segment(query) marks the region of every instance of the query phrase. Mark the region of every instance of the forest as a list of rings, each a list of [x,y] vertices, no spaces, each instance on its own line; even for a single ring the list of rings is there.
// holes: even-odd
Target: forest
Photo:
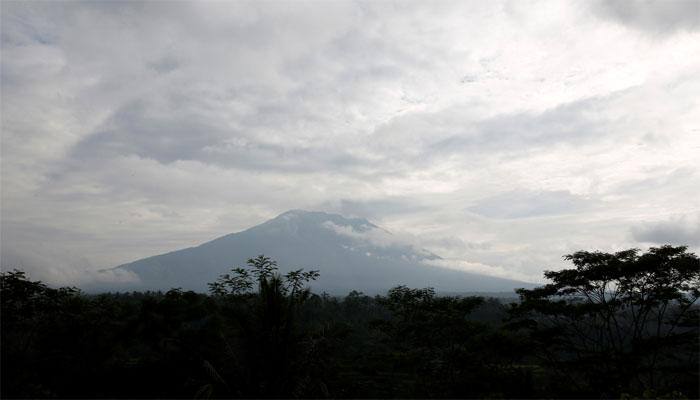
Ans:
[[[1,273],[2,357],[1,394],[3,398],[572,398],[699,398],[699,337],[700,259],[684,247],[662,246],[643,252],[633,249],[613,253],[581,251],[565,256],[572,268],[545,272],[548,283],[532,290],[518,289],[513,301],[471,296],[441,296],[430,288],[395,287],[382,296],[371,297],[355,290],[342,298],[309,291],[308,284],[318,277],[319,271],[298,270],[281,275],[273,259],[260,255],[211,283],[209,294],[183,291],[86,294],[75,288],[52,288],[16,270]]]

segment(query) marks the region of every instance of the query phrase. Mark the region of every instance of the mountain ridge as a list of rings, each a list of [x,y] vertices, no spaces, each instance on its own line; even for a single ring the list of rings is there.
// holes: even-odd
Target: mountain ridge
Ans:
[[[425,262],[440,260],[440,256],[396,240],[390,232],[363,218],[347,218],[339,214],[295,209],[285,212],[269,220],[239,232],[224,235],[199,245],[145,258],[117,266],[111,269],[125,271],[137,276],[139,281],[121,285],[130,290],[166,290],[175,286],[188,290],[207,291],[207,284],[236,266],[243,266],[246,260],[260,254],[265,254],[278,262],[281,274],[296,268],[319,269],[321,277],[311,285],[314,290],[343,295],[352,290],[359,290],[369,294],[383,293],[390,288],[402,284],[413,287],[433,287],[439,292],[506,292],[518,287],[531,287],[529,283],[429,265]],[[117,286],[109,290],[121,290]]]

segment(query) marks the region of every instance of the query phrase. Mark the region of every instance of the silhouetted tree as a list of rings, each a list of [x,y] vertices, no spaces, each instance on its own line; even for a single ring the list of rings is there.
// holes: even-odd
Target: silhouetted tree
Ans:
[[[393,287],[386,295],[370,297],[354,290],[344,298],[313,294],[307,285],[319,276],[318,271],[293,270],[281,276],[275,262],[264,255],[248,260],[246,267],[233,269],[210,285],[211,296],[175,288],[165,292],[85,294],[73,288],[52,288],[17,271],[0,273],[1,360],[1,397],[56,398],[302,398],[361,398],[418,397],[425,398],[698,397],[698,258],[682,247],[664,246],[641,254],[635,250],[616,253],[580,252],[567,256],[576,268],[545,273],[552,283],[533,290],[519,290],[521,302],[512,306],[490,298],[440,296],[430,288]]]
[[[237,298],[238,309],[236,323],[239,334],[239,355],[233,355],[244,360],[228,375],[231,382],[236,382],[227,386],[236,388],[240,394],[256,397],[287,397],[298,392],[296,384],[305,371],[294,367],[305,363],[301,358],[304,354],[305,339],[309,333],[303,332],[297,320],[299,308],[310,296],[310,289],[303,286],[319,277],[318,271],[293,270],[283,276],[278,273],[277,262],[263,255],[247,260],[248,270],[233,267],[231,274],[222,275],[215,283],[210,284],[210,292],[216,296]],[[254,285],[253,279],[257,280],[258,290],[243,303],[244,310],[240,309],[241,295],[249,292]]]
[[[680,388],[686,395],[697,396],[698,348],[698,309],[695,304],[700,296],[700,262],[696,254],[688,253],[686,247],[662,246],[640,255],[637,249],[611,253],[581,251],[564,257],[573,263],[576,268],[557,271],[546,271],[545,276],[553,282],[532,290],[518,289],[521,302],[513,308],[513,315],[521,327],[530,332],[539,347],[536,353],[559,375],[556,381],[572,388],[571,396],[603,395],[608,397],[631,391],[638,394],[669,393]]]

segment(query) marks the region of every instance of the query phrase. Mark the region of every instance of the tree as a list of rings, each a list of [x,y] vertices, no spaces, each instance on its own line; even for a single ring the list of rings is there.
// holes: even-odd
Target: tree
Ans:
[[[576,268],[557,271],[546,271],[544,276],[553,282],[533,290],[519,289],[520,301],[512,310],[514,326],[530,333],[531,337],[539,346],[537,353],[559,374],[556,381],[573,389],[578,396],[589,394],[613,396],[631,392],[648,395],[682,389],[684,394],[697,396],[698,336],[698,308],[696,303],[700,295],[700,259],[684,247],[662,246],[640,255],[638,248],[612,253],[581,251],[565,256]]]
[[[77,375],[80,371],[74,354],[77,347],[67,342],[77,333],[74,327],[80,326],[81,318],[88,311],[79,291],[74,288],[51,288],[39,281],[32,281],[21,271],[16,270],[0,273],[0,315],[2,316],[1,337],[2,389],[2,397],[41,397],[54,396],[53,386],[49,379],[43,381],[37,377],[47,377],[46,370],[55,368],[60,364],[64,370],[69,369]]]
[[[236,268],[232,268],[233,275],[227,274],[220,275],[216,281],[208,284],[211,295],[220,297],[230,295],[236,296],[248,292],[252,289],[253,285],[250,273],[242,268],[238,267]]]
[[[489,356],[493,354],[485,349],[485,339],[489,332],[488,326],[469,319],[469,315],[485,301],[480,297],[460,297],[438,296],[433,288],[409,288],[405,286],[398,286],[389,290],[386,297],[377,300],[390,311],[390,318],[374,322],[374,326],[383,334],[385,349],[380,355],[389,366],[391,383],[387,386],[392,390],[386,395],[401,397],[409,396],[426,397],[457,398],[493,396],[507,396],[507,386],[513,382],[513,375],[501,369],[500,360]],[[498,385],[490,385],[497,380]]]
[[[307,338],[308,333],[303,331],[298,321],[299,307],[308,300],[311,293],[306,284],[318,278],[319,272],[314,270],[308,271],[301,269],[294,270],[282,276],[278,272],[277,262],[263,255],[247,260],[248,269],[233,268],[230,274],[221,275],[216,282],[209,284],[211,295],[234,301],[229,302],[231,314],[236,316],[235,326],[240,335],[238,346],[231,345],[234,338],[228,341],[230,349],[238,348],[238,352],[232,350],[232,358],[244,360],[235,366],[230,374],[221,374],[229,377],[227,387],[245,396],[260,397],[287,397],[303,389],[298,385],[306,371],[298,366],[309,364],[304,358],[309,351]],[[255,279],[258,285],[258,293],[251,293]],[[208,367],[213,371],[217,371],[211,363]]]
[[[264,288],[270,288],[277,280],[281,284],[280,289],[284,295],[289,294],[294,300],[306,299],[310,293],[309,289],[304,287],[307,283],[317,279],[320,275],[318,270],[304,271],[304,269],[293,270],[289,272],[282,277],[277,273],[278,269],[277,262],[264,255],[260,255],[255,258],[248,259],[247,264],[250,270],[239,267],[235,267],[231,269],[232,274],[226,274],[220,275],[217,281],[208,284],[211,294],[215,296],[239,295],[250,292],[254,286],[253,277],[257,280],[261,294]]]

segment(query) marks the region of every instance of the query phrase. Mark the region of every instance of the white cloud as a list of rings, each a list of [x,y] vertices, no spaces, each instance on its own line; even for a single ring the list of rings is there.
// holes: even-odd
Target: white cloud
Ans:
[[[77,286],[126,283],[140,283],[140,278],[132,272],[124,270],[104,270],[96,269],[90,265],[89,261],[84,258],[71,253],[65,248],[57,248],[48,243],[37,243],[31,248],[23,248],[23,243],[17,244],[11,243],[7,245],[3,242],[3,248],[0,254],[2,261],[2,271],[20,270],[25,272],[30,279],[43,281],[55,286]]]
[[[419,245],[419,241],[415,236],[405,233],[395,234],[379,227],[367,225],[359,226],[344,226],[338,225],[330,221],[323,222],[324,227],[339,235],[348,237],[360,242],[374,246],[384,248],[398,246],[403,247],[405,246],[412,247],[414,251],[419,252],[422,250]]]
[[[426,264],[439,267],[464,271],[485,275],[520,280],[527,282],[536,282],[540,280],[533,280],[532,276],[520,274],[511,270],[498,266],[493,266],[475,262],[471,262],[460,259],[440,259],[427,261]]]

